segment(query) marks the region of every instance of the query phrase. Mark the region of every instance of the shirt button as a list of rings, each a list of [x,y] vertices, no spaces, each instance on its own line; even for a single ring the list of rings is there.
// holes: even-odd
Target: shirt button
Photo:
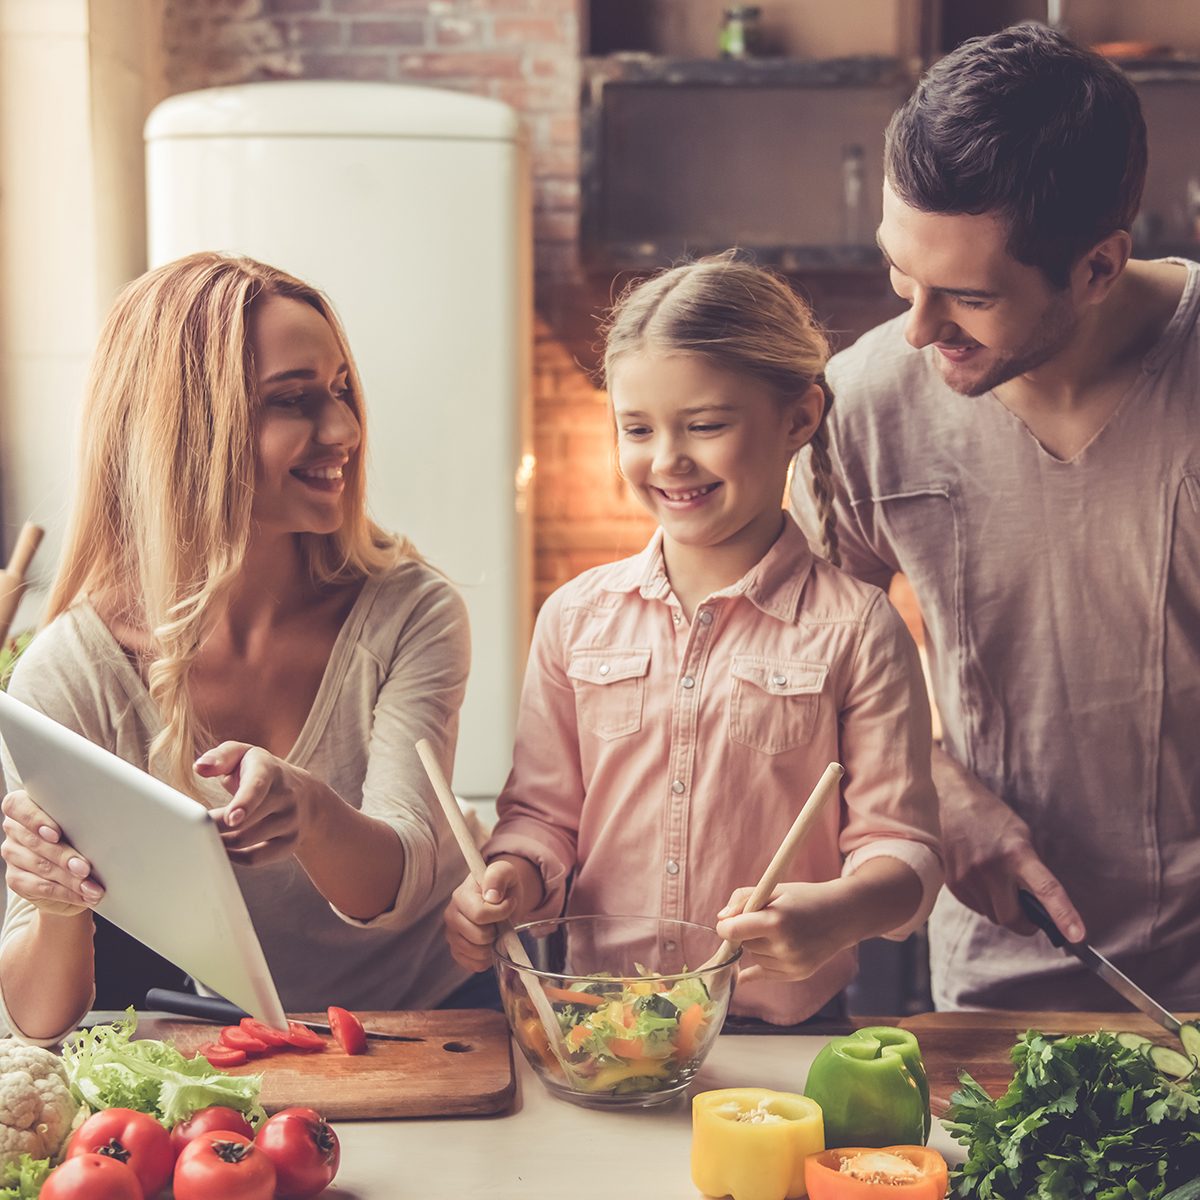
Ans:
[[[673,615],[673,619],[674,623],[678,625],[681,620],[681,614],[676,611]]]
[[[672,952],[677,949],[677,944],[674,940],[669,940],[665,942],[665,949]]]
[[[708,610],[704,610],[699,613],[698,620],[704,625],[710,625],[713,619],[712,612]]]
[[[598,673],[602,676],[604,676],[608,674],[610,670],[609,664],[601,664],[598,669]]]
[[[684,676],[681,681],[681,685],[685,688],[689,689],[693,687],[695,682],[691,676]]]
[[[677,779],[673,781],[671,786],[672,790],[675,794],[682,794],[685,790],[685,783],[681,780]]]
[[[679,864],[673,859],[667,861],[665,867],[666,873],[672,876],[679,874]]]
[[[772,675],[772,683],[777,686],[784,686],[788,681],[787,676],[781,674]]]

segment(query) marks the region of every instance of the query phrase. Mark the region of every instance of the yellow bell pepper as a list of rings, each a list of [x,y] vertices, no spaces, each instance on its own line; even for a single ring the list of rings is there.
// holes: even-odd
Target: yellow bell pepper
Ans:
[[[734,1088],[699,1093],[692,1100],[693,1130],[691,1165],[693,1184],[711,1197],[733,1196],[733,1200],[797,1200],[807,1195],[805,1180],[805,1156],[824,1150],[823,1118],[819,1104],[803,1096],[757,1088]]]

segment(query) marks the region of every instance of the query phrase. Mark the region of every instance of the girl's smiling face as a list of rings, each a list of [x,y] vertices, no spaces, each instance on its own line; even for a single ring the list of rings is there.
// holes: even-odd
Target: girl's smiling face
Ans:
[[[801,397],[781,399],[764,381],[717,366],[699,354],[687,352],[658,353],[650,350],[628,354],[617,361],[612,373],[611,394],[617,430],[620,468],[641,504],[661,523],[666,537],[680,545],[713,548],[737,544],[761,545],[762,554],[778,534],[788,466],[794,453],[811,437],[823,412],[823,393],[814,385]]]
[[[344,354],[330,325],[318,310],[298,299],[268,294],[254,303],[248,317],[247,336],[254,367],[254,382],[259,404],[253,521],[260,529],[283,533],[333,533],[343,524],[344,468],[358,448],[360,434]]]

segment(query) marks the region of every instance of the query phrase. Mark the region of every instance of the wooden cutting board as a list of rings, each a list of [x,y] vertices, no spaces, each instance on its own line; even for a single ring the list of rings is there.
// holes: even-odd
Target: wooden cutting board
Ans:
[[[1078,1013],[1048,1012],[995,1012],[933,1012],[901,1019],[897,1024],[912,1031],[919,1041],[930,1082],[932,1110],[939,1116],[948,1106],[950,1094],[958,1088],[958,1073],[964,1069],[995,1098],[1006,1092],[1014,1073],[1009,1051],[1027,1029],[1055,1035],[1095,1032],[1099,1030],[1135,1032],[1180,1050],[1177,1040],[1142,1014],[1133,1012]]]
[[[401,1011],[357,1013],[366,1028],[418,1037],[421,1041],[406,1043],[371,1040],[364,1055],[348,1056],[330,1039],[325,1051],[310,1053],[274,1053],[229,1070],[230,1075],[263,1074],[261,1101],[268,1113],[294,1105],[313,1107],[329,1119],[381,1118],[493,1114],[509,1109],[515,1089],[509,1031],[503,1014],[484,1010]],[[218,1038],[221,1026],[184,1018],[146,1018],[138,1025],[138,1036],[170,1041],[185,1055]],[[303,1014],[313,1020],[325,1021],[325,1014]]]

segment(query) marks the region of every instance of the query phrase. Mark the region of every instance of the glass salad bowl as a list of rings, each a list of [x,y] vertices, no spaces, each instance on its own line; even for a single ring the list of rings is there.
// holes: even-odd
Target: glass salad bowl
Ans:
[[[501,996],[514,1038],[534,1071],[553,1095],[588,1108],[644,1107],[670,1101],[682,1094],[694,1077],[722,1027],[733,989],[740,949],[702,970],[723,944],[715,929],[687,922],[622,916],[574,916],[519,926],[517,931],[530,949],[535,969],[514,962],[497,943],[496,962]]]

